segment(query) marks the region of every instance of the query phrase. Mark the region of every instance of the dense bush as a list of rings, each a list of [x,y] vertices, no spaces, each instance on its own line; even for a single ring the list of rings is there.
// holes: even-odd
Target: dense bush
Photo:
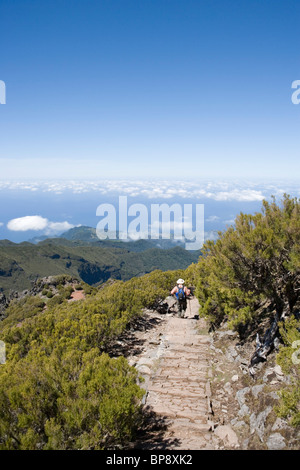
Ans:
[[[289,378],[290,383],[281,390],[279,403],[276,409],[279,416],[290,419],[290,423],[295,426],[300,426],[300,364],[292,360],[295,354],[294,346],[300,339],[300,323],[292,313],[297,313],[300,297],[300,208],[299,199],[284,195],[281,206],[277,205],[274,198],[271,203],[263,201],[262,212],[254,215],[241,214],[236,218],[235,226],[219,233],[219,238],[216,242],[210,241],[204,245],[198,264],[190,267],[189,277],[196,283],[196,294],[200,303],[200,314],[208,319],[213,327],[217,327],[224,319],[228,320],[229,327],[237,329],[241,335],[253,328],[258,322],[262,304],[268,305],[268,312],[273,316],[275,310],[279,316],[284,312],[286,319],[280,326],[280,335],[284,342],[277,357],[277,361]]]
[[[284,342],[284,346],[281,347],[277,357],[277,362],[285,373],[289,375],[290,379],[290,383],[283,388],[280,393],[280,399],[279,404],[276,408],[278,415],[285,418],[288,418],[293,426],[300,426],[300,354],[300,321],[293,316],[281,323],[280,331],[281,337]]]
[[[39,297],[31,296],[27,296],[20,300],[16,300],[11,301],[8,307],[5,312],[6,318],[0,322],[0,331],[7,327],[13,326],[21,322],[27,318],[31,318],[38,314],[42,311],[46,304],[44,300]]]
[[[202,315],[207,316],[213,324],[217,325],[225,318],[229,319],[231,327],[239,328],[255,320],[257,308],[263,300],[269,299],[279,315],[286,307],[291,313],[299,297],[300,263],[300,207],[298,198],[291,199],[286,194],[280,208],[274,200],[270,203],[264,200],[262,213],[251,215],[240,213],[235,222],[235,226],[219,233],[219,238],[216,242],[210,241],[206,243],[203,249],[203,254],[195,268],[197,281],[197,294],[201,307]]]
[[[2,449],[102,449],[122,447],[132,438],[139,424],[141,399],[144,392],[139,386],[136,370],[128,365],[124,358],[110,358],[107,353],[111,350],[116,338],[142,311],[167,295],[182,272],[155,272],[126,282],[116,281],[98,290],[94,289],[86,299],[80,302],[64,302],[62,293],[47,301],[47,309],[43,311],[44,303],[39,297],[29,297],[21,302],[16,302],[10,309],[8,319],[0,324],[1,333],[0,338],[5,342],[7,351],[7,363],[0,368],[0,442]],[[64,303],[55,306],[55,298]]]
[[[133,437],[139,416],[139,401],[143,393],[136,383],[136,371],[130,367],[124,358],[112,359],[105,354],[100,355],[97,347],[85,353],[76,350],[70,346],[64,351],[60,348],[52,351],[49,356],[40,348],[33,348],[25,358],[15,363],[9,362],[6,367],[6,373],[1,375],[0,401],[1,413],[0,434],[1,432],[2,449],[101,449],[120,446]]]

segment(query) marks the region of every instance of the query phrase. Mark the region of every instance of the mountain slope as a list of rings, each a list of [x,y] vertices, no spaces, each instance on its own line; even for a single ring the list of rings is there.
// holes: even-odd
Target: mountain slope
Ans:
[[[75,227],[60,235],[60,239],[54,239],[54,243],[64,243],[63,239],[71,241],[75,244],[81,245],[82,243],[96,245],[106,247],[122,247],[125,245],[127,250],[136,252],[145,251],[146,249],[155,248],[170,249],[176,246],[180,246],[184,248],[184,242],[179,240],[174,240],[173,236],[171,235],[170,239],[140,239],[135,241],[130,239],[125,241],[121,239],[112,239],[100,240],[97,235],[95,228],[84,226],[78,226],[80,227]]]
[[[139,276],[157,269],[165,270],[176,269],[184,269],[198,259],[199,253],[187,251],[180,247],[164,250],[157,248],[151,248],[144,251],[129,251],[126,243],[119,242],[119,247],[111,246],[102,246],[87,244],[83,241],[75,243],[67,240],[62,244],[56,239],[42,241],[36,245],[28,243],[14,244],[10,242],[0,244],[0,288],[7,293],[11,290],[22,290],[30,288],[32,280],[50,275],[67,274],[78,277],[88,284],[94,285],[104,282],[110,278],[126,280],[134,276]]]

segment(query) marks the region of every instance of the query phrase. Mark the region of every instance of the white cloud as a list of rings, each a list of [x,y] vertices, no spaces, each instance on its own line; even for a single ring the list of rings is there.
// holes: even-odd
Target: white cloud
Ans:
[[[247,202],[254,201],[262,201],[264,198],[261,191],[247,189],[245,190],[241,190],[235,189],[231,191],[222,192],[224,191],[217,192],[214,194],[210,194],[208,197],[212,198],[218,201],[230,201],[234,200],[239,201],[249,201]]]
[[[219,221],[220,217],[219,217],[215,215],[213,215],[209,216],[206,220],[206,222],[215,222]]]
[[[0,227],[4,225],[1,221],[0,223]]]
[[[280,198],[284,192],[291,193],[299,192],[299,185],[295,183],[285,183],[281,182],[278,186],[267,183],[238,180],[240,181],[205,180],[194,181],[172,180],[128,180],[124,179],[114,180],[103,179],[103,180],[82,179],[80,180],[71,179],[62,181],[47,180],[39,181],[0,181],[0,190],[24,190],[36,192],[41,191],[48,193],[61,194],[67,190],[76,194],[80,194],[96,192],[102,195],[117,194],[123,194],[132,197],[152,198],[164,200],[174,198],[202,200],[207,199],[217,201],[259,202],[268,197],[275,192]]]
[[[56,233],[60,232],[64,232],[74,227],[75,226],[66,221],[63,222],[49,222],[47,228],[46,233],[52,233],[52,232]]]
[[[48,220],[48,219],[38,215],[33,216],[26,216],[10,220],[7,224],[7,228],[12,231],[20,231],[22,232],[31,230],[36,231],[45,231],[46,234],[52,234],[61,232],[66,231],[74,227],[75,226],[66,221],[62,222],[53,222]]]
[[[234,225],[235,223],[235,219],[230,219],[228,220],[224,220],[224,224],[229,225]]]
[[[219,237],[219,236],[217,231],[209,231],[204,233],[204,237],[205,241],[210,240],[216,241]]]
[[[40,216],[26,216],[24,217],[16,218],[9,221],[7,225],[7,228],[12,231],[23,231],[34,230],[36,231],[43,230],[47,227],[48,223],[48,219],[44,218]]]

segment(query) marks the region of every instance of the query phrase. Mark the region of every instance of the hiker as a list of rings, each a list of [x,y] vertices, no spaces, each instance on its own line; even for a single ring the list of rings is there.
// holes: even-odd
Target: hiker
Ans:
[[[177,281],[177,285],[172,289],[171,294],[172,295],[176,294],[175,295],[177,300],[178,314],[179,317],[184,317],[185,312],[187,308],[187,298],[190,294],[190,290],[185,286],[184,285],[185,281],[182,279],[178,279]]]

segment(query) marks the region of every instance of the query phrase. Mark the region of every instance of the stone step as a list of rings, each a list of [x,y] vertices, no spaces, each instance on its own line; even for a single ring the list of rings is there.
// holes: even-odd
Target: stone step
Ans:
[[[175,360],[179,362],[181,365],[182,361],[194,363],[200,363],[207,360],[207,358],[200,355],[190,354],[181,353],[180,355],[171,351],[169,351],[161,356],[160,357],[161,359],[166,360]]]
[[[147,404],[160,407],[161,405],[166,413],[166,409],[180,413],[185,413],[189,414],[189,419],[194,419],[195,415],[204,414],[207,412],[207,402],[203,398],[195,400],[192,397],[189,404],[181,398],[172,397],[154,392],[149,392],[147,399]]]
[[[176,347],[172,345],[172,346],[167,347],[166,349],[168,352],[170,351],[175,354],[182,355],[180,354],[190,355],[188,354],[197,355],[202,355],[205,357],[207,356],[207,352],[206,348],[192,347],[187,347],[189,348],[183,347]]]
[[[206,422],[200,423],[196,422],[198,423],[187,422],[175,419],[168,429],[168,431],[172,431],[176,432],[176,435],[180,436],[180,434],[192,433],[193,436],[195,436],[195,433],[200,433],[200,434],[209,432],[210,430],[210,425]]]
[[[172,396],[178,393],[182,394],[183,392],[194,394],[199,397],[207,395],[206,390],[205,384],[202,383],[202,386],[198,384],[194,385],[191,384],[187,385],[187,384],[167,382],[162,383],[159,381],[152,381],[148,386],[148,390],[157,391],[161,391],[164,393],[168,393]]]
[[[171,418],[177,417],[189,419],[193,421],[196,420],[200,420],[207,419],[209,415],[207,411],[207,407],[204,405],[193,408],[188,408],[163,401],[159,402],[152,402],[149,397],[149,402],[147,399],[147,405],[153,407],[153,410],[156,414],[160,408],[162,414]]]
[[[208,415],[205,410],[198,410],[194,411],[184,410],[178,410],[177,408],[170,406],[164,406],[163,403],[159,403],[154,410],[155,414],[167,418],[174,420],[181,419],[189,420],[190,423],[207,424]]]
[[[172,371],[177,374],[180,374],[183,379],[186,376],[194,375],[199,373],[199,376],[203,376],[207,374],[208,365],[199,363],[194,364],[190,362],[190,363],[182,365],[181,363],[175,363],[175,362],[171,360],[167,362],[165,361],[161,361],[159,365],[161,370],[162,369]],[[158,373],[156,371],[155,376],[158,376]]]
[[[162,368],[153,375],[151,376],[153,380],[160,379],[160,377],[162,381],[168,380],[168,377],[178,377],[178,375],[183,383],[191,377],[195,378],[196,375],[196,378],[197,382],[201,383],[202,382],[206,382],[207,380],[207,371],[205,370],[200,371],[197,369],[194,370],[191,368],[184,371],[180,370],[179,368],[175,368],[171,366],[167,367],[168,366],[163,366]]]
[[[148,392],[148,398],[155,402],[161,401],[167,404],[172,403],[180,404],[180,408],[187,407],[194,408],[203,407],[207,407],[207,397],[205,392],[203,390],[202,394],[194,394],[188,397],[184,394],[184,390],[178,391],[172,394],[165,389],[161,388],[155,388],[157,389],[151,388],[153,389],[148,389],[147,394]]]
[[[166,381],[176,381],[176,380],[180,381],[180,383],[192,382],[196,382],[200,385],[198,386],[203,386],[203,382],[207,381],[206,373],[204,372],[197,374],[191,374],[189,370],[186,375],[182,375],[180,370],[180,376],[178,373],[179,372],[177,369],[169,368],[171,369],[161,368],[160,371],[151,377],[153,381],[160,381],[163,383]]]
[[[163,378],[159,377],[155,379],[155,378],[151,381],[154,386],[162,385],[163,387],[167,387],[171,388],[176,387],[183,387],[187,389],[189,389],[189,387],[193,387],[195,389],[201,390],[205,390],[205,382],[196,380],[192,380],[191,378],[187,377],[183,380],[182,377],[172,377],[168,376],[163,379]]]
[[[184,330],[181,335],[167,334],[163,337],[167,342],[174,343],[179,343],[187,346],[191,345],[195,346],[196,345],[202,346],[207,344],[211,342],[211,340],[209,336],[193,335],[185,334]]]
[[[202,399],[206,398],[206,394],[205,390],[199,391],[201,390],[190,391],[185,388],[176,388],[171,389],[168,387],[162,387],[149,384],[148,388],[148,392],[153,392],[158,393],[164,395],[179,397],[183,397],[188,399],[193,398]]]

